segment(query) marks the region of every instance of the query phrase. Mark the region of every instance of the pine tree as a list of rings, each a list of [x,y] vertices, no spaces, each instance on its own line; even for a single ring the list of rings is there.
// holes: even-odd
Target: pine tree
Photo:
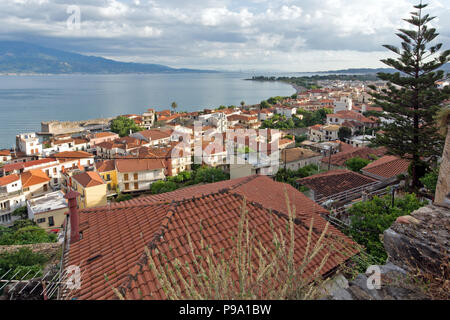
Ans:
[[[444,78],[444,72],[438,69],[449,61],[450,50],[441,52],[442,43],[433,44],[434,40],[438,35],[435,28],[427,26],[435,17],[431,17],[427,14],[423,15],[422,11],[427,5],[421,3],[413,7],[418,10],[411,13],[411,17],[404,20],[413,26],[412,30],[406,29],[399,29],[396,35],[402,39],[401,45],[402,49],[389,45],[383,46],[399,56],[395,59],[391,58],[380,60],[385,64],[399,71],[395,73],[379,73],[377,77],[387,82],[386,88],[378,92],[374,91],[372,95],[376,104],[382,107],[387,114],[385,117],[393,121],[383,127],[384,134],[377,136],[374,142],[379,145],[386,147],[390,153],[406,158],[411,160],[412,187],[416,189],[420,186],[419,177],[420,168],[436,160],[442,153],[444,137],[440,134],[434,118],[441,108],[442,102],[450,96],[450,90],[447,86],[444,90],[437,89],[435,82]],[[374,86],[370,87],[375,90]]]

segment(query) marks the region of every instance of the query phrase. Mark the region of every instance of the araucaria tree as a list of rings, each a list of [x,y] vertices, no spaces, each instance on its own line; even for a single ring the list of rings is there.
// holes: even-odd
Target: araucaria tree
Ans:
[[[440,109],[443,101],[450,96],[450,91],[448,87],[442,90],[438,89],[434,83],[444,78],[444,72],[436,70],[449,61],[450,50],[441,51],[442,44],[433,42],[438,35],[435,28],[429,27],[429,23],[435,18],[421,12],[427,5],[421,3],[415,6],[416,11],[411,13],[411,17],[404,20],[412,25],[413,29],[399,29],[398,37],[402,39],[401,49],[391,45],[383,45],[399,56],[395,59],[391,57],[380,61],[400,72],[392,73],[379,73],[378,78],[387,81],[387,87],[379,92],[372,93],[375,103],[383,108],[392,123],[384,125],[382,135],[377,135],[375,141],[378,145],[385,146],[391,153],[411,160],[412,187],[416,189],[420,186],[419,175],[420,168],[436,160],[442,153],[444,137],[440,135],[434,117]]]

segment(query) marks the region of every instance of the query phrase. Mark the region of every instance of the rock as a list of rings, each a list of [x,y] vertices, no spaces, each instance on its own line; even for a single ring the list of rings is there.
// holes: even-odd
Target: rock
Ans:
[[[450,210],[442,206],[430,205],[414,211],[408,221],[414,223],[404,223],[397,221],[388,229],[384,233],[384,247],[388,254],[390,262],[406,270],[412,270],[418,267],[423,271],[439,275],[441,267],[445,261],[449,261],[450,255],[449,249],[450,245]]]
[[[396,220],[397,223],[408,224],[412,223],[413,224],[417,224],[421,222],[417,219],[411,216],[400,216],[402,217],[398,217]]]

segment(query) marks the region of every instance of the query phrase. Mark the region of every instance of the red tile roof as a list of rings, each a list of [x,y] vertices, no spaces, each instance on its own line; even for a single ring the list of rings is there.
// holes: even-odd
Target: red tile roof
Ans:
[[[300,179],[297,180],[298,183],[311,189],[315,192],[315,199],[319,199],[325,197],[329,197],[337,194],[346,191],[376,182],[377,180],[349,170],[344,169],[342,170],[334,170]]]
[[[166,167],[164,160],[156,159],[121,159],[116,161],[116,167],[118,172],[131,172],[150,171],[154,170],[163,169]]]
[[[410,162],[409,160],[403,159],[396,156],[385,156],[371,163],[362,169],[360,170],[364,173],[371,174],[379,177],[386,178],[391,178],[403,173],[407,172]]]
[[[32,161],[22,162],[4,165],[1,169],[5,172],[9,172],[17,170],[19,170],[27,168],[34,166],[38,166],[46,164],[53,162],[55,162],[55,159],[50,158],[46,158],[44,159],[34,160]]]
[[[165,132],[161,130],[156,129],[152,129],[150,130],[146,130],[138,132],[140,134],[151,141],[166,139],[170,137],[172,132],[171,131]]]
[[[98,172],[104,172],[111,171],[115,170],[115,160],[104,160],[106,161],[97,162],[96,164],[96,168]]]
[[[331,162],[332,165],[337,166],[344,166],[346,161],[352,158],[359,157],[365,159],[370,160],[372,155],[374,155],[378,157],[382,156],[387,152],[385,148],[373,148],[366,147],[362,148],[347,148],[343,151],[332,155],[330,162],[330,157],[325,157],[321,160],[323,163],[327,163]]]
[[[19,175],[15,174],[11,174],[13,175],[10,175],[3,177],[0,178],[0,186],[5,186],[16,181],[20,179]]]
[[[105,183],[99,173],[90,171],[91,172],[85,172],[77,174],[72,177],[75,180],[85,188],[87,188],[91,187],[105,184]]]
[[[0,150],[0,156],[11,156],[11,151],[9,150]]]
[[[51,158],[55,158],[61,161],[61,162],[65,162],[73,160],[77,160],[81,159],[92,158],[94,157],[94,155],[84,151],[65,151],[67,152],[62,152],[50,155]]]
[[[45,183],[51,180],[42,170],[31,170],[21,174],[22,186],[24,188],[40,184]]]
[[[66,293],[65,298],[88,299],[118,299],[112,288],[118,289],[127,299],[162,299],[166,298],[156,277],[148,267],[145,251],[147,247],[158,266],[160,261],[155,249],[170,260],[177,258],[183,263],[192,264],[187,235],[191,236],[196,256],[202,254],[200,235],[204,237],[205,242],[216,252],[223,252],[228,256],[234,247],[233,232],[237,231],[244,196],[247,197],[247,215],[249,219],[249,227],[253,233],[256,241],[260,241],[269,252],[274,251],[272,226],[287,236],[286,225],[286,212],[273,211],[285,207],[284,195],[280,198],[285,186],[288,190],[290,201],[295,204],[297,209],[318,206],[295,189],[280,183],[276,183],[276,191],[267,177],[253,177],[223,182],[219,186],[235,184],[234,188],[205,192],[205,195],[194,197],[198,190],[192,188],[181,190],[184,195],[180,200],[173,202],[143,202],[131,201],[114,206],[108,206],[88,209],[80,211],[80,229],[83,235],[81,240],[70,245],[70,251],[65,256],[65,265],[80,265],[83,285],[80,290]],[[330,254],[319,274],[327,274],[357,252],[354,243],[330,225],[328,234],[334,236],[325,238],[326,245],[307,266],[305,276],[311,275],[318,267],[325,255]],[[309,230],[307,222],[313,215],[316,228],[312,234],[312,245],[317,242],[324,225],[324,219],[311,211],[306,215],[301,215],[295,226],[295,262],[299,265],[304,257]],[[269,191],[278,193],[269,199],[260,192]],[[331,245],[337,249],[330,252]],[[217,185],[211,189],[217,189]]]

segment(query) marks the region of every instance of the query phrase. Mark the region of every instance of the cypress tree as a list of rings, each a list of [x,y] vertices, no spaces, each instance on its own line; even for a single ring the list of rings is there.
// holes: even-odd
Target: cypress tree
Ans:
[[[383,108],[392,123],[383,125],[383,133],[374,139],[375,143],[388,149],[389,153],[411,160],[412,188],[417,189],[420,185],[420,168],[433,162],[441,155],[444,143],[444,137],[440,134],[434,118],[442,106],[442,102],[450,97],[450,90],[448,86],[441,90],[436,87],[436,81],[444,79],[444,72],[438,69],[449,61],[450,50],[441,51],[442,43],[433,43],[438,34],[435,28],[429,27],[429,22],[436,18],[422,12],[427,5],[421,3],[413,7],[417,10],[411,13],[411,18],[403,19],[414,27],[410,29],[399,29],[396,35],[402,40],[400,48],[390,45],[384,45],[384,47],[395,53],[399,57],[380,60],[385,64],[399,71],[394,73],[379,73],[377,77],[387,82],[386,88],[372,94],[375,103]]]

